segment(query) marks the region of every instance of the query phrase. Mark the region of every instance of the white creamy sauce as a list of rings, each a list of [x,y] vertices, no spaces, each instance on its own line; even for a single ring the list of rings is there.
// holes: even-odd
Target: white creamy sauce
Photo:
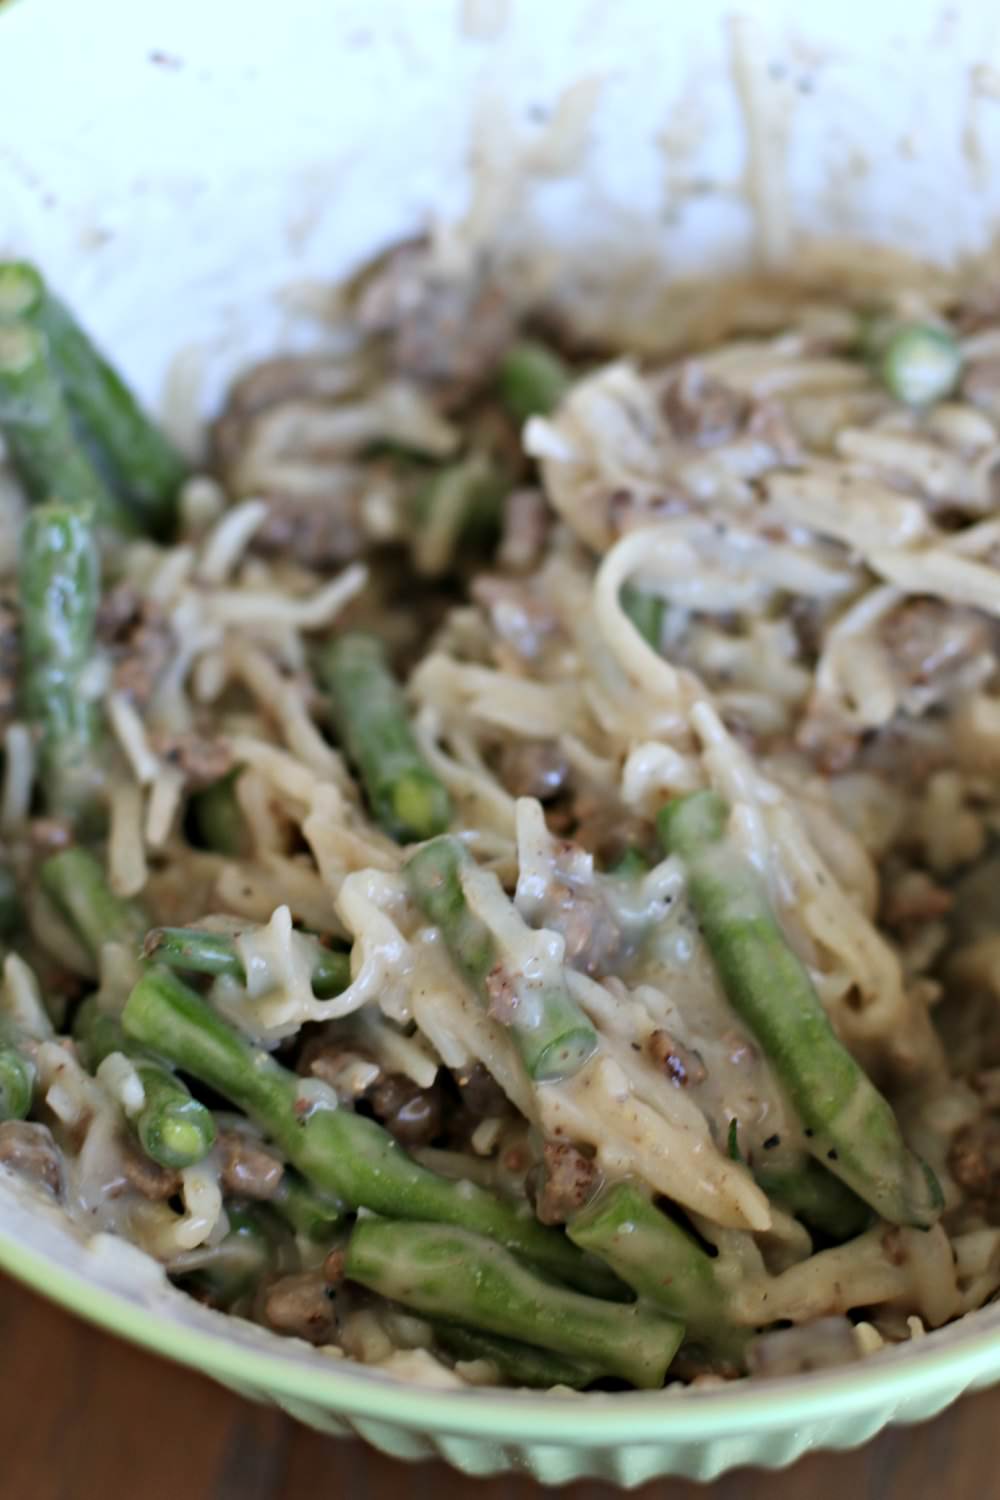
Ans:
[[[50,1039],[53,1035],[53,1027],[45,1008],[37,978],[31,968],[18,954],[9,953],[3,961],[3,1013],[26,1035],[40,1041]]]
[[[623,1066],[601,1052],[572,1079],[538,1089],[543,1127],[548,1135],[571,1142],[580,1140],[594,1147],[599,1164],[611,1178],[640,1175],[658,1191],[721,1223],[737,1228],[767,1229],[771,1218],[767,1200],[743,1169],[720,1154],[712,1143],[705,1120],[692,1105],[683,1111],[687,1118],[667,1118],[638,1097]]]
[[[308,939],[293,929],[289,906],[279,906],[267,925],[249,928],[235,938],[235,946],[244,968],[247,1009],[257,1021],[262,1031],[274,1033],[287,1026],[298,1029],[302,1014],[308,1014],[313,1004],[312,977],[314,946]]]
[[[131,991],[141,975],[141,964],[134,944],[106,943],[101,947],[100,960],[100,982],[97,994],[97,1006],[103,1013],[114,1016],[120,1015]]]
[[[296,1114],[302,1120],[318,1111],[338,1109],[339,1099],[336,1090],[326,1081],[313,1077],[302,1078],[297,1084],[295,1092]]]
[[[528,1120],[538,1121],[537,1091],[530,1084],[508,1029],[489,1016],[451,964],[437,928],[424,928],[415,936],[412,951],[415,959],[412,993],[413,1016],[418,1025],[448,1067],[463,1071],[476,1061],[484,1064],[512,1103]]]
[[[145,1090],[139,1074],[133,1062],[123,1052],[111,1052],[102,1060],[96,1071],[96,1077],[106,1091],[120,1106],[124,1114],[130,1118],[139,1113],[145,1105]]]
[[[181,1249],[192,1249],[206,1242],[219,1221],[222,1211],[222,1198],[217,1169],[210,1157],[196,1165],[185,1168],[181,1173],[181,1194],[184,1205],[184,1214],[178,1217],[174,1231],[175,1244]]]
[[[533,1029],[541,1025],[542,1015],[540,997],[543,991],[561,989],[564,984],[562,962],[566,945],[560,935],[543,928],[535,929],[528,926],[503,891],[496,876],[477,866],[469,865],[461,870],[462,889],[471,910],[489,929],[497,945],[498,959],[515,990],[518,1028]]]

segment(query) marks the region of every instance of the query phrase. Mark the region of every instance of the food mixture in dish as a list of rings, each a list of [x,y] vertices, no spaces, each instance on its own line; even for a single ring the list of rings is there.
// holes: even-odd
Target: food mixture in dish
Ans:
[[[122,1236],[156,1258],[174,1283],[209,1305],[380,1368],[429,1382],[616,1389],[795,1372],[862,1356],[980,1308],[1000,1286],[1000,288],[931,274],[728,287],[657,358],[597,344],[550,310],[522,308],[497,274],[445,275],[422,243],[383,256],[333,302],[330,352],[270,359],[235,382],[196,467],[185,464],[33,267],[0,265],[0,733],[0,928],[0,1161],[90,1231]]]

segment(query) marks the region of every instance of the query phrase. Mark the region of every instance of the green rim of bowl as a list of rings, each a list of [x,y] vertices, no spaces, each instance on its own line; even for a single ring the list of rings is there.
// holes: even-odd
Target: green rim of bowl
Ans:
[[[539,1399],[537,1393],[474,1389],[462,1393],[413,1386],[371,1370],[332,1362],[328,1372],[276,1351],[254,1350],[228,1340],[223,1325],[218,1334],[181,1326],[162,1311],[144,1308],[0,1234],[0,1267],[41,1294],[109,1332],[208,1375],[282,1399],[312,1404],[335,1414],[366,1418],[414,1429],[519,1442],[564,1443],[580,1448],[603,1447],[610,1443],[695,1442],[777,1427],[781,1429],[901,1406],[939,1393],[943,1404],[971,1386],[1000,1378],[1000,1328],[933,1334],[906,1347],[832,1372],[668,1395],[654,1393]]]

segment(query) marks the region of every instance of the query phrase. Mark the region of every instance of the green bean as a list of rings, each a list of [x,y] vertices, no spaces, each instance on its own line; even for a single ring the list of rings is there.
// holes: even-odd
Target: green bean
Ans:
[[[745,1338],[729,1324],[725,1294],[715,1275],[712,1259],[691,1235],[653,1205],[648,1196],[632,1183],[621,1182],[601,1193],[569,1222],[566,1230],[572,1242],[602,1259],[641,1297],[683,1323],[688,1339],[703,1345],[713,1355],[738,1368],[743,1367]]]
[[[116,488],[147,531],[162,536],[171,532],[175,520],[177,495],[187,469],[179,453],[142,408],[118,372],[107,361],[71,313],[52,293],[46,293],[31,314],[48,341],[52,359],[71,409],[98,450]]]
[[[611,874],[624,880],[635,881],[644,877],[649,871],[649,863],[641,851],[634,846],[629,846],[611,870]]]
[[[211,851],[234,858],[245,857],[249,851],[249,838],[246,823],[236,795],[236,782],[241,770],[238,766],[221,778],[192,795],[189,802],[189,815],[198,843]]]
[[[576,1389],[583,1389],[601,1377],[600,1365],[561,1355],[515,1340],[458,1326],[442,1323],[434,1326],[435,1342],[457,1361],[467,1362],[485,1360],[493,1364],[502,1377],[517,1386],[546,1389],[561,1385]]]
[[[227,1202],[226,1207],[229,1229],[219,1244],[203,1253],[204,1263],[192,1271],[180,1274],[177,1279],[202,1295],[214,1306],[227,1309],[249,1295],[273,1262],[274,1250],[267,1214],[255,1205]]]
[[[133,522],[95,468],[78,437],[59,380],[50,363],[45,335],[26,322],[0,323],[0,427],[14,468],[33,501],[57,500],[92,514],[98,523],[127,533],[135,530]]]
[[[444,1318],[489,1333],[520,1340],[595,1366],[604,1374],[619,1377],[640,1388],[659,1388],[683,1338],[683,1325],[642,1304],[611,1303],[560,1288],[529,1270],[498,1244],[467,1230],[431,1223],[403,1223],[365,1217],[355,1224],[346,1250],[345,1273],[348,1279],[431,1318]]]
[[[137,1071],[144,1088],[146,1102],[136,1119],[136,1129],[142,1147],[152,1159],[164,1166],[181,1169],[201,1161],[211,1149],[215,1139],[215,1129],[210,1112],[168,1071],[139,1062]]]
[[[342,1202],[320,1193],[294,1171],[286,1167],[277,1196],[268,1204],[288,1225],[295,1233],[313,1242],[322,1244],[329,1241],[334,1231],[344,1220],[345,1208]]]
[[[180,1169],[196,1164],[206,1156],[214,1144],[217,1132],[211,1112],[191,1095],[186,1086],[165,1067],[129,1039],[117,1019],[99,1010],[97,996],[93,995],[83,1002],[74,1019],[74,1034],[84,1065],[93,1073],[112,1052],[120,1052],[132,1062],[143,1088],[144,1102],[130,1122],[146,1154],[154,1161],[165,1167]]]
[[[402,694],[390,671],[383,647],[376,637],[353,631],[330,640],[316,658],[319,675],[328,695],[332,715],[343,745],[359,773],[376,820],[393,837],[401,841],[423,840],[443,831],[451,819],[450,801],[444,785],[423,759],[407,717]]]
[[[653,650],[659,652],[661,648],[663,626],[665,611],[665,602],[659,595],[641,590],[629,583],[621,588],[620,601],[623,610],[642,637]]]
[[[36,1078],[34,1065],[24,1052],[10,1040],[4,1040],[0,1045],[0,1122],[27,1119],[33,1101]]]
[[[581,1255],[562,1235],[541,1226],[529,1214],[468,1183],[449,1182],[415,1163],[382,1126],[343,1107],[331,1108],[303,1093],[303,1081],[242,1039],[198,996],[168,971],[150,969],[132,990],[123,1015],[125,1034],[228,1099],[274,1141],[285,1156],[314,1187],[352,1206],[403,1218],[457,1224],[493,1237],[552,1275],[578,1286],[613,1294],[619,1285],[605,1268]]]
[[[840,1241],[852,1238],[869,1226],[872,1217],[870,1208],[841,1181],[833,1176],[818,1162],[804,1153],[795,1153],[791,1160],[785,1155],[779,1167],[772,1165],[765,1156],[759,1164],[747,1163],[758,1185],[778,1206],[828,1237]],[[745,1162],[739,1147],[738,1119],[730,1120],[728,1139],[728,1154],[733,1160]]]
[[[119,1020],[101,1009],[96,994],[92,994],[81,1003],[73,1017],[73,1034],[81,1062],[89,1072],[94,1073],[107,1056],[116,1051],[122,1052],[129,1056],[149,1056],[136,1048],[124,1034]]]
[[[138,907],[111,892],[101,863],[85,849],[73,847],[46,858],[39,869],[39,880],[42,888],[72,928],[92,958],[99,959],[102,947],[109,943],[131,946],[137,944],[145,928],[145,920]]]
[[[786,941],[771,910],[762,881],[750,864],[725,843],[728,808],[719,795],[704,790],[676,799],[661,810],[657,825],[666,851],[679,855],[686,867],[689,896],[724,989],[734,1009],[750,1027],[804,1124],[808,1151],[890,1222],[928,1228],[941,1215],[941,1192],[931,1172],[906,1146],[893,1110],[835,1034],[804,967]]]
[[[8,865],[0,864],[0,938],[9,938],[18,931],[22,920],[22,910],[16,877]]]
[[[22,612],[22,697],[25,716],[41,730],[40,773],[47,809],[54,814],[69,814],[82,829],[89,829],[99,817],[99,754],[101,723],[98,706],[86,690],[85,673],[93,658],[101,573],[92,523],[84,511],[59,502],[39,506],[29,514],[22,528],[19,561],[19,581]]]
[[[0,266],[0,323],[28,320],[37,313],[41,306],[46,291],[41,277],[35,268],[26,262],[2,262]]]
[[[234,938],[227,934],[202,929],[161,927],[149,930],[143,945],[144,956],[173,969],[216,976],[224,975],[246,984],[246,973]],[[314,939],[312,982],[314,992],[318,998],[329,998],[341,993],[350,982],[350,955],[327,948]]]
[[[843,1241],[862,1233],[871,1223],[871,1210],[846,1184],[833,1176],[819,1162],[804,1156],[799,1165],[772,1169],[764,1165],[752,1169],[756,1181],[769,1198],[811,1228],[819,1231],[831,1239]]]
[[[566,1078],[578,1071],[597,1048],[597,1034],[572,997],[562,973],[545,983],[507,968],[487,925],[469,909],[462,886],[461,871],[470,858],[457,839],[444,836],[422,846],[408,859],[405,870],[410,892],[429,920],[440,928],[452,958],[486,1010],[491,1009],[492,991],[499,977],[514,995],[509,1030],[530,1078],[541,1084]]]
[[[453,463],[437,468],[414,489],[411,507],[413,527],[419,531],[433,524],[435,518],[443,514],[455,520],[448,530],[456,539],[470,546],[485,544],[495,537],[500,528],[503,499],[510,485],[483,453],[474,453]]]
[[[245,984],[246,974],[233,937],[225,933],[192,928],[161,928],[152,928],[145,937],[142,950],[143,957],[175,969],[213,976],[227,976]]]
[[[501,401],[511,416],[521,424],[533,415],[548,415],[557,407],[571,384],[572,376],[566,363],[546,345],[536,340],[521,340],[510,347],[502,358],[498,370],[498,388]]]
[[[923,406],[945,399],[956,388],[962,367],[962,353],[957,341],[948,329],[933,324],[913,322],[897,326],[887,339],[881,351],[879,366],[882,378],[888,390],[895,398],[911,406]]]

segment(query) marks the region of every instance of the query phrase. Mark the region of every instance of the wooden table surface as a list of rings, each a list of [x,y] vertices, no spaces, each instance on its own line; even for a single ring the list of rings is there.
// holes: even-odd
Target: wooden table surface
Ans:
[[[527,1479],[470,1480],[438,1464],[401,1465],[358,1444],[322,1437],[270,1409],[248,1403],[187,1370],[156,1359],[92,1329],[4,1278],[0,1277],[0,1500],[249,1500],[394,1500],[402,1493],[410,1500],[536,1500],[541,1492]],[[1000,1496],[1000,1389],[968,1398],[927,1426],[890,1431],[860,1452],[811,1456],[781,1475],[742,1470],[707,1489],[682,1481],[653,1483],[637,1494],[662,1500],[932,1500],[990,1500]],[[611,1500],[615,1492],[600,1484],[582,1484],[557,1492],[567,1500]]]

